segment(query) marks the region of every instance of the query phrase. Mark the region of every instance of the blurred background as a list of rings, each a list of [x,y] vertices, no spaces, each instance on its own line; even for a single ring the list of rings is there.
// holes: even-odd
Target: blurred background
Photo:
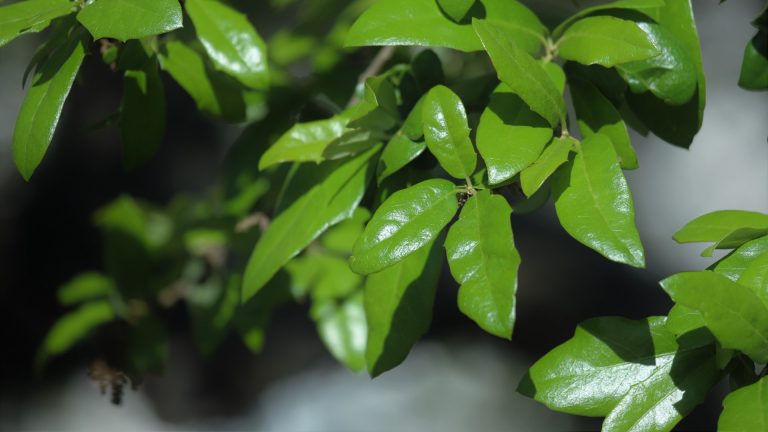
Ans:
[[[38,348],[51,324],[66,310],[56,302],[55,289],[81,271],[102,268],[102,242],[91,215],[123,193],[162,206],[179,193],[201,196],[215,183],[228,150],[243,128],[201,115],[188,95],[172,81],[166,80],[168,123],[164,146],[151,162],[130,174],[123,170],[117,130],[91,128],[120,105],[121,78],[97,61],[87,62],[67,103],[51,149],[30,184],[24,183],[12,164],[11,141],[15,119],[24,94],[20,79],[40,39],[36,36],[21,37],[0,51],[0,333],[3,341],[0,357],[0,430],[114,430],[413,431],[585,430],[599,428],[600,421],[557,414],[514,392],[520,378],[536,358],[570,337],[578,321],[601,315],[620,315],[636,318],[666,313],[671,304],[656,282],[674,272],[703,269],[715,259],[699,257],[700,245],[676,245],[670,235],[692,218],[718,209],[741,209],[768,212],[768,99],[765,93],[743,91],[737,85],[743,47],[755,32],[749,24],[765,4],[762,0],[694,1],[707,78],[708,102],[703,127],[689,151],[674,147],[653,137],[632,136],[642,168],[627,173],[635,202],[638,224],[649,264],[643,271],[611,263],[570,239],[558,224],[550,206],[529,215],[513,217],[516,242],[523,258],[518,295],[518,318],[512,343],[489,336],[457,311],[456,286],[446,271],[441,278],[431,331],[401,366],[373,380],[363,373],[355,375],[335,362],[321,344],[305,304],[282,307],[271,322],[262,354],[252,354],[236,336],[227,337],[212,355],[200,355],[191,339],[184,310],[172,310],[166,322],[170,329],[170,354],[165,373],[149,377],[137,391],[126,391],[122,406],[113,406],[86,377],[94,347],[90,344],[53,360],[41,374],[32,365]],[[237,1],[267,40],[298,19],[299,12],[287,5],[275,15],[260,13],[262,2]],[[682,430],[713,429],[720,411],[723,387],[678,427]],[[352,83],[377,51],[364,49],[347,57],[325,75]],[[561,0],[531,0],[525,2],[550,24],[575,11],[572,2]],[[293,80],[310,83],[319,66],[298,62],[287,70]],[[328,22],[316,31],[327,32],[337,14],[326,11]],[[347,96],[353,88],[340,86],[336,91]],[[325,1],[339,7],[349,2]],[[314,83],[300,89],[310,93]]]

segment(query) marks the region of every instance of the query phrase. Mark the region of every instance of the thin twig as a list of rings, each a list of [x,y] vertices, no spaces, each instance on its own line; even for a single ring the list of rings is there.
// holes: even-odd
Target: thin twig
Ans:
[[[359,77],[358,84],[364,84],[367,79],[378,74],[381,70],[392,57],[394,55],[396,48],[395,46],[386,46],[382,47],[369,65]],[[347,104],[347,107],[352,106],[359,102],[359,98],[357,92],[355,91]]]

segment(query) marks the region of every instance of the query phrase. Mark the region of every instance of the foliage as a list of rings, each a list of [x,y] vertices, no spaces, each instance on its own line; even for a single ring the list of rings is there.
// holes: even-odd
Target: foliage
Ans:
[[[28,69],[35,72],[14,131],[14,160],[27,181],[42,161],[77,73],[98,39],[102,61],[124,77],[123,99],[118,115],[126,168],[135,168],[152,156],[162,142],[166,122],[162,70],[191,96],[200,111],[225,121],[249,123],[229,156],[221,181],[204,198],[180,198],[161,209],[124,196],[102,209],[94,218],[104,235],[104,272],[80,275],[59,290],[62,303],[76,308],[55,325],[40,350],[40,362],[63,352],[98,326],[118,326],[129,335],[122,366],[132,377],[160,369],[166,360],[162,312],[183,300],[201,351],[210,353],[231,329],[255,352],[262,348],[268,322],[277,307],[292,300],[310,302],[309,313],[330,353],[352,370],[366,369],[374,377],[398,365],[428,328],[443,257],[458,285],[458,308],[486,332],[510,340],[514,330],[518,268],[525,265],[515,246],[510,214],[534,211],[552,198],[560,224],[575,240],[610,260],[642,269],[646,258],[635,223],[633,199],[622,171],[639,168],[627,128],[688,148],[702,124],[707,90],[690,0],[620,0],[583,9],[550,30],[529,8],[514,0],[378,0],[272,1],[274,14],[302,4],[292,29],[277,32],[265,43],[245,14],[223,0],[77,0],[26,0],[0,7],[0,46],[25,33],[52,28]],[[722,376],[730,376],[734,391],[726,400],[720,426],[724,431],[764,426],[766,376],[755,368],[768,360],[768,215],[728,210],[699,217],[674,235],[678,242],[712,242],[703,256],[718,248],[734,250],[707,270],[673,275],[660,283],[676,304],[667,316],[633,321],[613,316],[582,322],[572,338],[539,360],[521,382],[520,391],[558,411],[605,418],[604,430],[669,430],[698,404]],[[754,22],[759,34],[747,45],[739,85],[749,89],[766,89],[765,12]],[[342,64],[347,48],[384,45],[360,79]],[[307,86],[291,75],[291,67],[308,59],[315,77]],[[318,24],[344,6],[330,31]],[[442,65],[458,57],[466,65],[457,70]]]

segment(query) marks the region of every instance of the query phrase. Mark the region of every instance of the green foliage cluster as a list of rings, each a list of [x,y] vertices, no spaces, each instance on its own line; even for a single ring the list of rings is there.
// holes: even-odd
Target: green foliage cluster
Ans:
[[[376,376],[398,365],[429,327],[438,278],[444,259],[458,285],[458,309],[488,333],[511,340],[515,323],[518,268],[523,260],[516,249],[510,215],[533,212],[552,199],[561,226],[577,241],[610,260],[635,267],[645,266],[645,252],[635,225],[633,200],[622,170],[639,168],[627,128],[687,148],[702,125],[707,89],[690,0],[619,0],[583,9],[550,30],[523,4],[513,0],[400,0],[316,2],[291,31],[280,31],[265,43],[242,13],[221,0],[114,0],[26,0],[0,8],[0,45],[22,34],[51,27],[50,36],[34,56],[32,85],[21,109],[14,138],[14,156],[22,176],[29,179],[48,148],[65,100],[94,39],[101,41],[101,60],[124,75],[124,96],[117,119],[127,168],[135,167],[151,156],[163,140],[165,105],[160,70],[167,72],[194,100],[199,110],[228,121],[251,122],[233,148],[221,182],[205,198],[180,198],[161,210],[124,196],[100,211],[94,220],[104,233],[105,272],[82,274],[59,290],[60,301],[74,308],[55,325],[41,348],[39,362],[65,351],[93,329],[107,324],[127,327],[125,369],[136,376],[163,368],[166,353],[162,311],[183,300],[201,350],[210,353],[231,329],[255,352],[261,349],[270,317],[279,304],[310,301],[310,316],[330,353],[347,366]],[[574,337],[540,359],[524,378],[518,390],[558,411],[605,418],[603,430],[669,430],[697,405],[723,376],[729,375],[732,388],[719,424],[720,430],[763,430],[766,424],[768,377],[758,367],[768,362],[768,214],[722,210],[694,220],[675,235],[676,241],[713,243],[702,255],[711,256],[713,249],[734,249],[706,271],[676,274],[660,283],[675,303],[668,316],[633,320],[616,317],[597,318],[580,324]],[[765,13],[754,22],[759,32],[746,48],[740,83],[745,89],[766,89]],[[339,70],[345,47],[384,46],[359,81]],[[326,96],[300,99],[315,87],[295,88],[288,69],[308,59]],[[332,29],[317,30],[317,21],[334,3],[348,4]],[[291,97],[320,111],[293,125]],[[299,0],[272,1],[273,9],[289,8]],[[393,46],[431,47],[406,52]]]

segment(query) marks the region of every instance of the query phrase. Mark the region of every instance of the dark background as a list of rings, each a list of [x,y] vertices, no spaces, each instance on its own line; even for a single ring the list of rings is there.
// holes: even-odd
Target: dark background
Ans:
[[[120,429],[403,430],[596,429],[600,421],[582,420],[548,411],[514,392],[519,378],[536,358],[570,337],[577,322],[599,315],[621,315],[634,318],[666,313],[671,303],[655,282],[676,271],[705,268],[711,261],[698,257],[699,247],[674,245],[669,236],[689,219],[712,210],[730,208],[768,211],[768,102],[765,93],[747,93],[736,86],[742,49],[754,31],[747,24],[760,10],[762,1],[695,1],[708,82],[709,100],[702,132],[689,151],[674,148],[654,138],[633,137],[642,168],[628,174],[637,206],[638,224],[648,255],[648,270],[641,271],[609,262],[571,240],[555,222],[552,208],[513,218],[516,240],[523,258],[518,297],[518,318],[512,343],[488,336],[458,312],[455,301],[456,287],[447,272],[442,278],[431,332],[400,368],[374,380],[345,371],[326,354],[302,305],[283,308],[270,328],[264,353],[255,357],[234,336],[227,339],[215,354],[206,358],[197,353],[189,335],[184,310],[173,310],[166,323],[172,328],[171,357],[165,375],[150,378],[138,392],[128,392],[123,408],[112,407],[87,380],[88,346],[56,359],[41,377],[33,372],[32,359],[48,328],[64,312],[55,300],[55,288],[79,272],[101,267],[101,237],[92,224],[92,212],[123,193],[162,205],[179,192],[199,194],[215,182],[220,164],[240,128],[215,121],[198,113],[189,97],[169,79],[165,82],[168,100],[167,138],[159,154],[147,165],[133,173],[124,173],[115,129],[88,131],[88,127],[116,109],[120,99],[121,78],[96,61],[88,61],[68,101],[51,149],[29,185],[15,171],[10,154],[10,139],[23,92],[18,84],[37,40],[35,36],[22,38],[0,50],[0,336],[0,426],[4,429]],[[724,388],[722,384],[708,401],[680,425],[680,429],[714,429]],[[528,2],[552,20],[573,10],[568,1]],[[280,24],[252,14],[256,26],[267,36]],[[374,51],[349,59],[349,68],[362,70]]]

